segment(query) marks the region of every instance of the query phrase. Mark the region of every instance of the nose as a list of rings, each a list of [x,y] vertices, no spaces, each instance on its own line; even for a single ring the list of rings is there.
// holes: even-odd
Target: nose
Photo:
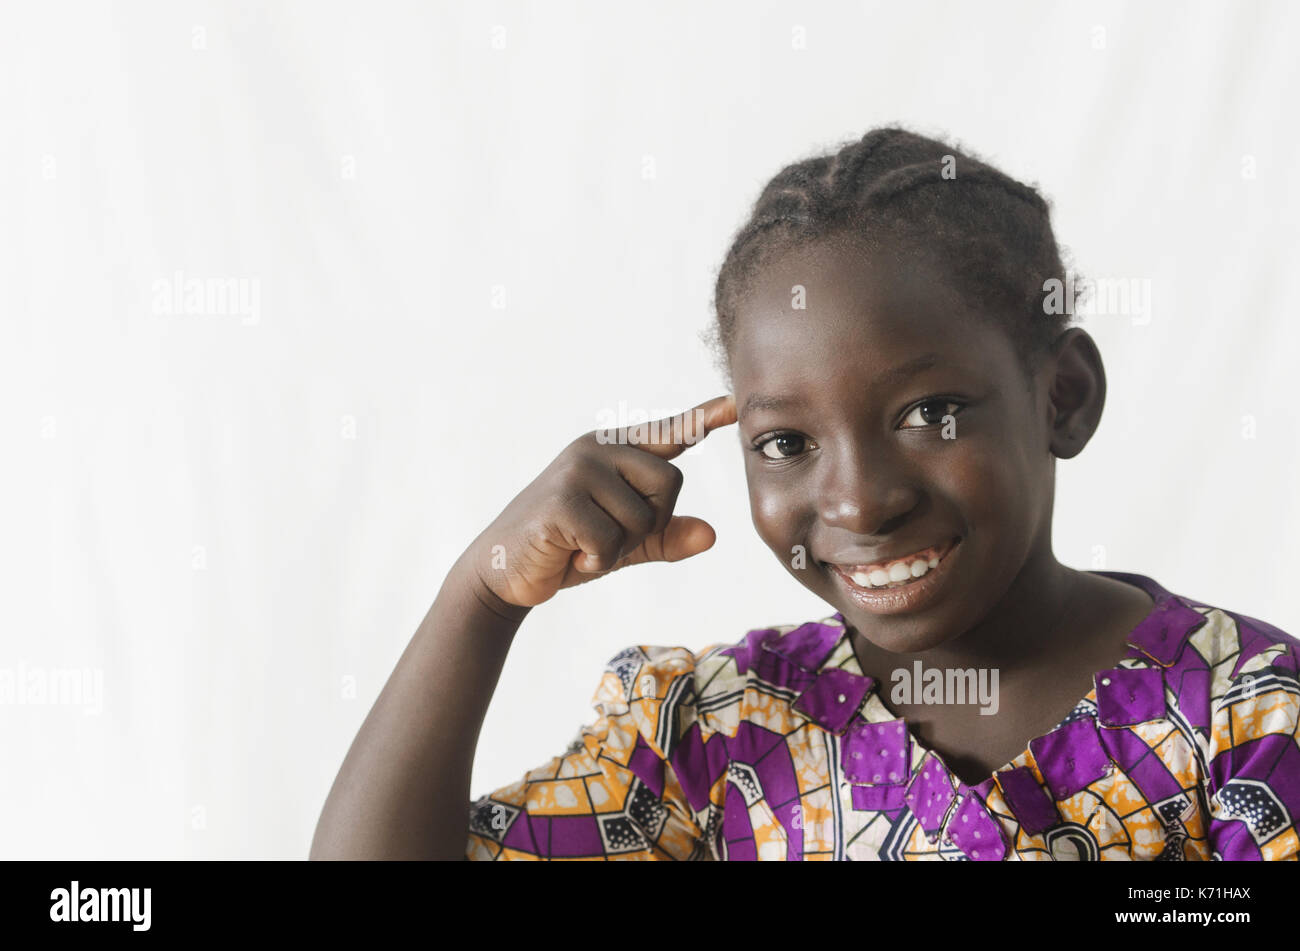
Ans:
[[[887,451],[864,451],[860,446],[844,450],[833,463],[823,468],[824,475],[819,490],[819,508],[822,521],[828,526],[861,536],[875,536],[889,534],[903,523],[919,502],[920,493],[899,464]]]

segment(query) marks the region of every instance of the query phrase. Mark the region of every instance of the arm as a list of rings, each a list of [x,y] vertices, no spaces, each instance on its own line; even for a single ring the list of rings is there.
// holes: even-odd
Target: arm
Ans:
[[[399,661],[352,744],[328,795],[311,845],[310,859],[463,859],[472,765],[482,723],[515,633],[530,609],[505,603],[479,582],[473,569],[458,561]]]
[[[609,441],[596,431],[574,440],[539,477],[524,489],[460,557],[358,733],[329,794],[312,843],[310,858],[454,859],[466,856],[471,768],[483,719],[514,636],[527,611],[565,589],[631,565],[652,561],[678,561],[708,549],[716,536],[703,520],[672,514],[684,476],[670,461],[713,429],[736,422],[734,400],[725,394],[650,429],[651,438],[629,440],[626,429]]]
[[[582,731],[564,753],[525,773],[522,778],[480,797],[470,808],[467,857],[475,861],[632,860],[708,860],[715,857],[709,835],[714,832],[712,807],[698,778],[705,760],[701,725],[696,714],[696,657],[687,647],[629,646],[609,660],[591,702],[599,717]],[[687,770],[687,778],[679,777],[678,768]]]
[[[1228,670],[1215,688],[1208,752],[1209,774],[1206,780],[1210,809],[1208,840],[1214,857],[1229,860],[1295,860],[1300,857],[1300,755],[1296,746],[1300,731],[1300,683],[1297,679],[1298,656],[1296,641],[1282,634],[1283,639],[1251,657],[1234,676]]]

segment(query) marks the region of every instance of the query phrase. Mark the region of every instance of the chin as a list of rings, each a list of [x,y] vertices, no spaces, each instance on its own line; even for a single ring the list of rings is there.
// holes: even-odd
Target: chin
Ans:
[[[943,645],[954,639],[960,633],[943,628],[936,628],[933,624],[905,619],[883,619],[869,615],[858,621],[853,615],[842,612],[849,623],[869,642],[876,647],[889,653],[902,654],[922,653]]]

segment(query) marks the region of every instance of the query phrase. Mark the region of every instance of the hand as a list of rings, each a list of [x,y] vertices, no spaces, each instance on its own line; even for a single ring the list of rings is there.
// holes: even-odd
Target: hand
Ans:
[[[653,561],[675,562],[710,549],[717,537],[711,525],[698,518],[672,514],[684,477],[670,461],[713,430],[737,422],[734,398],[729,394],[712,399],[684,413],[653,423],[590,432],[572,442],[538,477],[519,494],[465,552],[461,561],[472,567],[482,585],[507,605],[529,608],[549,600],[559,590],[589,581],[630,565]]]

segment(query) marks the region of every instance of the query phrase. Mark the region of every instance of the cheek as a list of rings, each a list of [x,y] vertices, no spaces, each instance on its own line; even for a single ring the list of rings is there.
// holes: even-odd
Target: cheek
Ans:
[[[751,495],[751,508],[757,518],[767,522],[778,522],[783,509],[782,501],[778,494],[770,491],[759,490]]]
[[[769,547],[775,549],[784,545],[788,529],[787,525],[790,509],[788,500],[781,493],[768,488],[756,488],[751,484],[749,494],[752,521],[759,535]]]
[[[956,446],[943,465],[941,479],[945,493],[955,500],[972,528],[997,529],[997,535],[1015,534],[1015,527],[1029,520],[1029,514],[1037,506],[1039,489],[1022,452],[1016,447],[1003,443],[968,443],[963,446]]]

